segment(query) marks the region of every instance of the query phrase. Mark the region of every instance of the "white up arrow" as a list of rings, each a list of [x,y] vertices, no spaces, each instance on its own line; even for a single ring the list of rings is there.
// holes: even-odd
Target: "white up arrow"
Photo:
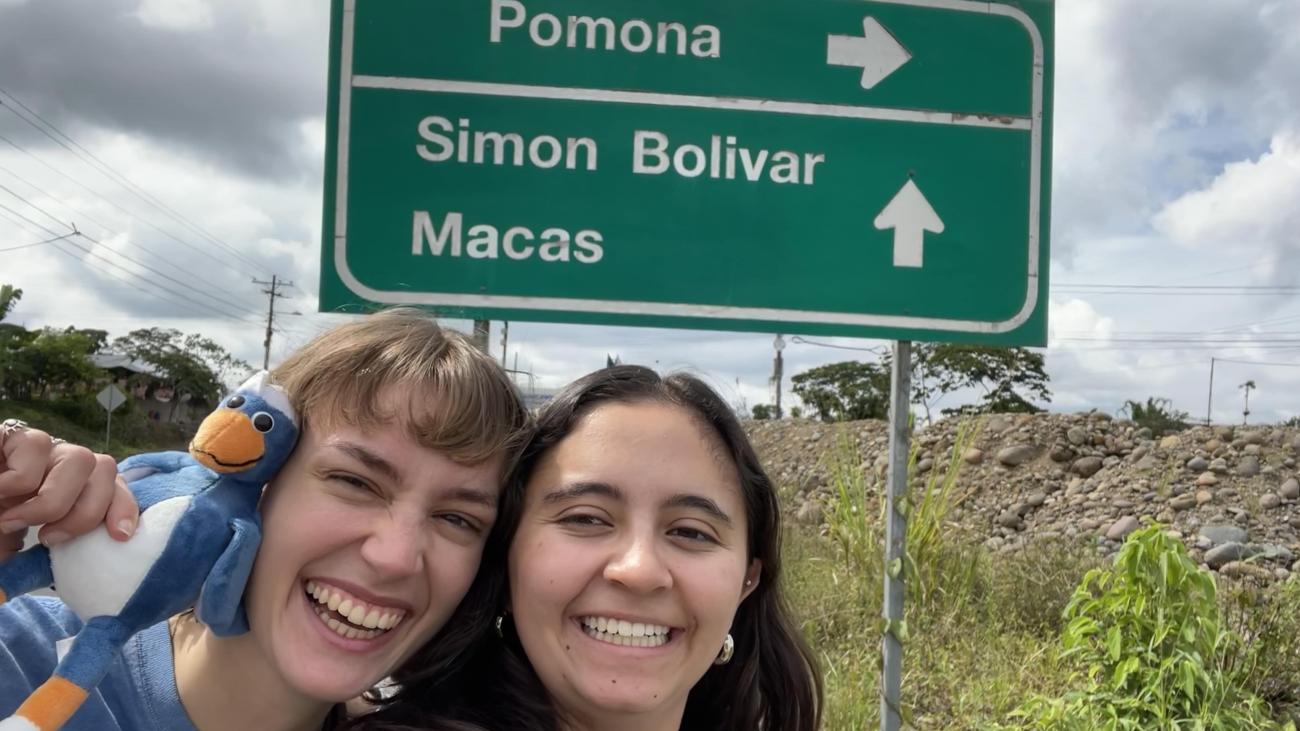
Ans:
[[[874,227],[881,230],[894,229],[893,263],[895,267],[921,268],[923,260],[923,243],[924,231],[942,233],[946,227],[914,182],[910,178],[875,219]]]
[[[870,89],[895,71],[911,58],[911,54],[874,18],[868,16],[863,19],[863,36],[827,35],[827,65],[859,67],[863,69],[861,83],[862,89]]]

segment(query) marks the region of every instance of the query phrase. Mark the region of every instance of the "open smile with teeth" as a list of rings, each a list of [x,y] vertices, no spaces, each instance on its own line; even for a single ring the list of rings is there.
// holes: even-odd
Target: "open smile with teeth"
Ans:
[[[327,627],[343,638],[367,640],[373,639],[395,628],[406,617],[406,610],[370,604],[338,588],[307,580],[305,586],[307,595],[315,602],[313,610]]]
[[[584,631],[594,639],[614,645],[634,647],[660,647],[669,641],[672,631],[669,627],[646,623],[628,621],[603,617],[590,616],[579,619]]]

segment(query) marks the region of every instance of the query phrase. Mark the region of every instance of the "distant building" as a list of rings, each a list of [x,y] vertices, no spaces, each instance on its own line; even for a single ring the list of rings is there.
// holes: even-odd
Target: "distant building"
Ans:
[[[177,396],[171,384],[164,381],[159,371],[150,364],[121,355],[109,353],[98,353],[90,355],[91,363],[109,373],[107,381],[115,384],[133,400],[135,407],[152,420],[163,423],[191,424],[207,414],[208,408],[196,409],[190,407],[190,394],[186,393]]]

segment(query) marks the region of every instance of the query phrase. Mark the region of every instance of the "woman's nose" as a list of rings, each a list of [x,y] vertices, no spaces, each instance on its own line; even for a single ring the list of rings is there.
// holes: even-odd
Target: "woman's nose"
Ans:
[[[422,515],[417,518],[391,513],[381,518],[377,518],[361,548],[362,558],[379,574],[387,578],[398,578],[417,573],[423,570],[427,524]]]
[[[629,536],[628,540],[621,543],[607,563],[603,575],[609,581],[620,584],[633,591],[647,593],[671,587],[673,582],[671,572],[664,561],[654,536]]]

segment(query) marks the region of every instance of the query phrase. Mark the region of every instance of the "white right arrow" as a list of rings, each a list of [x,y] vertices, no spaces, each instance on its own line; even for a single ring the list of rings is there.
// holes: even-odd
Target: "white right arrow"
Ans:
[[[946,227],[915,183],[910,178],[875,219],[874,226],[878,230],[894,229],[893,263],[895,267],[921,268],[923,260],[923,243],[924,231],[942,233]]]
[[[861,85],[863,89],[870,89],[911,59],[911,54],[874,18],[868,16],[863,19],[863,36],[827,35],[827,65],[862,67]]]

